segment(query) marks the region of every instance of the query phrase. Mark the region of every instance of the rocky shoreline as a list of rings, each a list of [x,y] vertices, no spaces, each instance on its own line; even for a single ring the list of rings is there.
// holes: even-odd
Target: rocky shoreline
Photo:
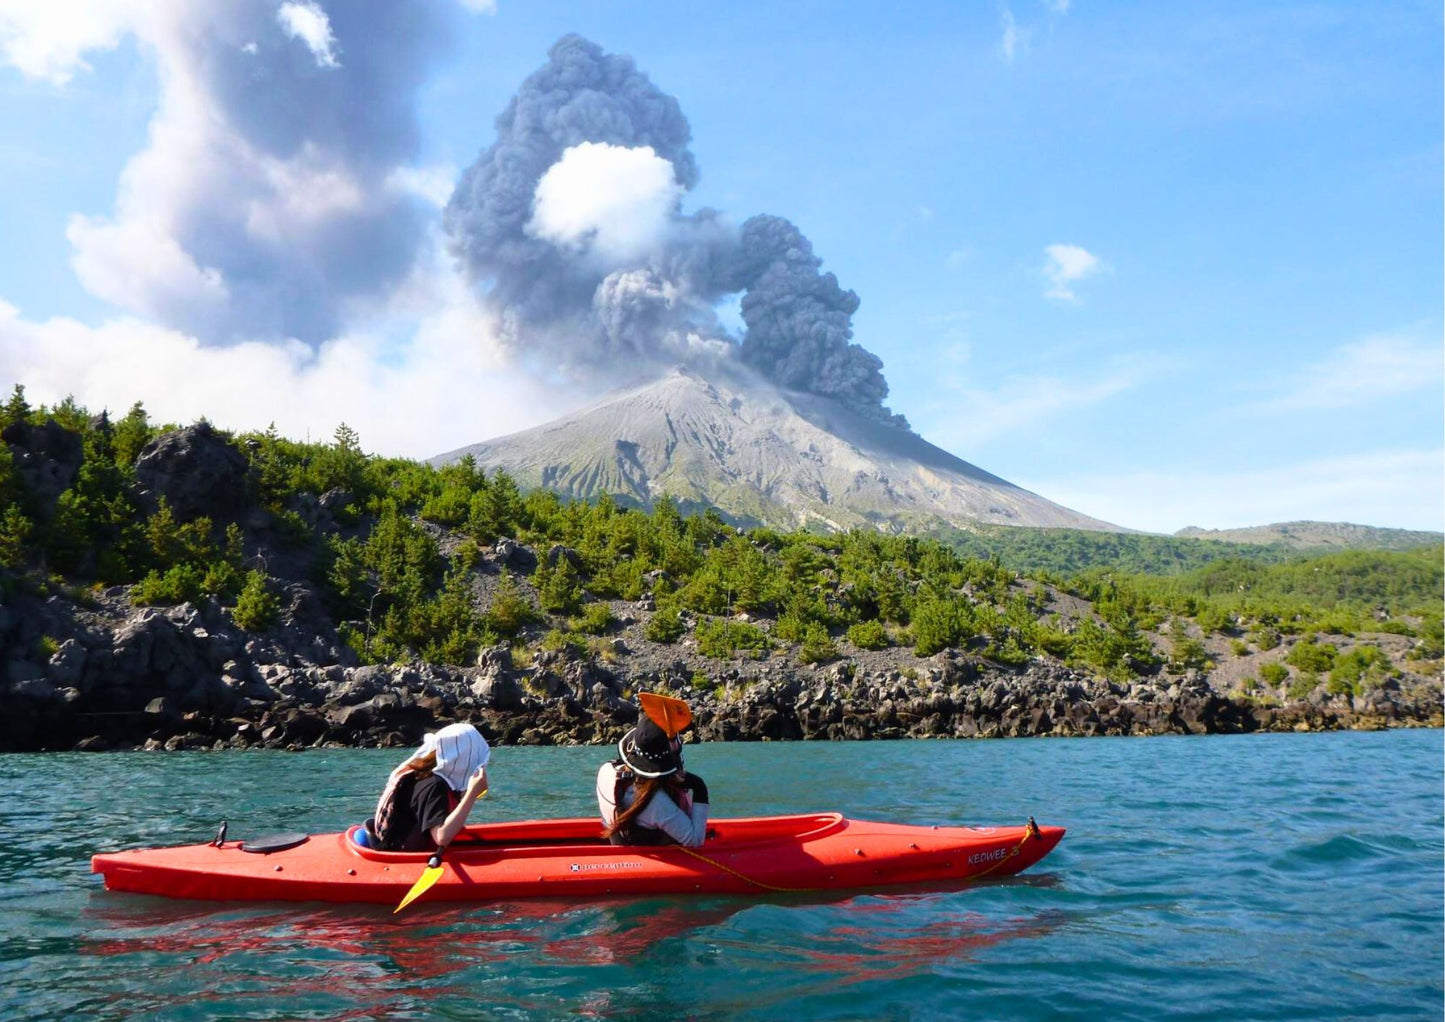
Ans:
[[[472,720],[497,744],[564,745],[614,742],[637,718],[635,692],[646,689],[680,695],[693,705],[698,739],[729,741],[1193,734],[1442,726],[1439,680],[1406,674],[1358,696],[1326,693],[1322,687],[1300,699],[1221,692],[1204,672],[1146,677],[1124,685],[1039,659],[1013,670],[965,652],[949,650],[905,668],[844,660],[810,667],[784,657],[737,662],[702,661],[685,645],[633,651],[624,637],[611,640],[606,659],[569,648],[514,657],[509,646],[488,647],[469,668],[417,663],[398,666],[360,665],[334,634],[303,627],[316,598],[304,584],[295,584],[283,625],[261,637],[244,632],[219,605],[132,608],[123,586],[76,601],[60,595],[15,597],[0,609],[0,639],[6,683],[0,694],[0,751],[358,747],[412,746],[426,731],[456,720]],[[55,646],[46,660],[19,654]]]

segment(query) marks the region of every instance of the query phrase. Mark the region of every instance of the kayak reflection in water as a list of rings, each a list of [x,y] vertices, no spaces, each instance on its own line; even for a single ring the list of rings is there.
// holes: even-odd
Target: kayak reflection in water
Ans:
[[[485,738],[470,723],[455,723],[426,736],[421,748],[391,772],[374,814],[356,834],[359,845],[387,851],[431,851],[448,844],[463,827],[474,804],[488,790],[487,763],[491,752]]]
[[[597,797],[605,835],[613,845],[662,845],[674,842],[689,847],[702,846],[707,834],[709,795],[704,779],[684,770],[679,726],[671,735],[647,716],[618,742],[619,758],[601,766],[597,779]]]

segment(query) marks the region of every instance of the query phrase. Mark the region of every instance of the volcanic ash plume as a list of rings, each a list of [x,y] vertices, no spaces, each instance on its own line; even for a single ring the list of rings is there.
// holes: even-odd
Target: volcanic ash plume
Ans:
[[[908,427],[882,403],[888,392],[878,358],[852,341],[851,316],[858,306],[857,295],[840,287],[796,226],[779,216],[755,215],[739,227],[714,209],[682,214],[681,200],[699,179],[688,124],[676,99],[660,91],[626,56],[608,54],[586,39],[570,34],[553,46],[547,64],[528,77],[497,121],[498,138],[462,176],[444,214],[453,251],[500,309],[508,343],[577,375],[611,377],[636,374],[638,367],[738,357],[784,387],[828,395],[863,415]],[[742,339],[731,337],[714,312],[720,301],[739,292],[746,331]]]

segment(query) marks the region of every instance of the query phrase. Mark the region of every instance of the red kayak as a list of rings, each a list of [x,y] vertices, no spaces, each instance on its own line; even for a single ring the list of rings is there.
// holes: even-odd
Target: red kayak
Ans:
[[[715,820],[702,848],[614,846],[601,839],[596,818],[491,823],[465,828],[443,858],[443,875],[423,896],[424,901],[468,901],[497,899],[821,891],[959,882],[1013,875],[1035,864],[1059,843],[1065,828],[1033,825],[993,828],[909,826],[847,819],[837,813]],[[428,853],[388,853],[357,846],[353,829],[343,833],[292,835],[283,840],[235,841],[99,854],[92,857],[92,872],[103,874],[107,889],[183,898],[222,900],[315,901],[397,904],[426,868]]]

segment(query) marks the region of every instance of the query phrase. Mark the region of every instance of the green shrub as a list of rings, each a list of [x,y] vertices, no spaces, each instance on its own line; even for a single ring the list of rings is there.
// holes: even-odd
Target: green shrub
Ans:
[[[602,635],[612,628],[615,623],[615,619],[608,604],[601,602],[594,602],[585,607],[580,617],[571,623],[572,627],[578,631],[594,635]]]
[[[1418,629],[1419,637],[1415,647],[1409,654],[1410,660],[1423,661],[1439,660],[1445,655],[1445,627],[1439,614],[1428,614],[1423,616],[1421,625]]]
[[[534,578],[542,609],[561,614],[574,614],[580,609],[584,593],[580,577],[568,557],[559,557],[555,567],[549,567],[544,563],[539,568]]]
[[[1393,619],[1377,622],[1371,630],[1378,632],[1413,637],[1417,634],[1416,630],[1406,622]]]
[[[1355,695],[1362,694],[1366,689],[1377,686],[1387,678],[1395,676],[1399,673],[1383,650],[1374,646],[1358,646],[1337,656],[1329,676],[1329,688],[1331,692],[1348,692]]]
[[[676,608],[663,608],[654,612],[644,627],[644,635],[650,641],[663,644],[673,644],[687,629]]]
[[[33,525],[16,504],[11,504],[0,518],[0,567],[13,569],[18,567],[24,562],[26,543],[33,530]]]
[[[1280,631],[1272,625],[1262,623],[1249,632],[1249,638],[1260,652],[1278,647],[1281,641]]]
[[[566,650],[579,654],[587,653],[587,642],[578,636],[564,632],[558,629],[551,629],[543,638],[540,644],[541,649],[549,651],[559,651]]]
[[[1057,615],[1050,624],[1038,624],[1033,631],[1033,638],[1037,647],[1050,655],[1063,659],[1070,658],[1073,646],[1073,636],[1057,624]]]
[[[860,622],[849,627],[846,634],[848,641],[859,649],[876,650],[886,648],[889,644],[886,630],[882,622],[875,620]]]
[[[185,563],[170,568],[165,571],[152,570],[133,588],[131,595],[132,602],[137,605],[160,605],[199,601],[205,594],[205,572],[195,564]]]
[[[1359,630],[1360,622],[1359,616],[1353,612],[1342,608],[1329,611],[1322,614],[1316,619],[1315,626],[1317,630],[1326,634],[1352,636]]]
[[[740,654],[753,655],[765,653],[772,645],[766,634],[749,623],[724,618],[701,621],[696,629],[699,652],[712,659],[728,659]]]
[[[280,611],[280,600],[267,587],[265,574],[257,569],[247,572],[246,579],[233,612],[233,620],[242,629],[253,632],[264,632],[274,624]]]
[[[1186,623],[1176,617],[1171,627],[1171,642],[1170,665],[1174,670],[1203,669],[1208,662],[1206,649],[1202,642],[1189,634]]]
[[[1338,648],[1331,644],[1321,644],[1309,639],[1304,639],[1295,644],[1286,657],[1286,662],[1302,670],[1320,673],[1328,671],[1332,668]]]
[[[469,518],[471,495],[468,491],[458,488],[449,488],[438,494],[434,495],[427,499],[418,515],[424,520],[451,527],[456,527],[461,525]]]
[[[774,638],[781,641],[794,643],[803,641],[809,627],[809,622],[792,614],[783,614],[773,624],[771,633]]]
[[[1022,667],[1027,665],[1032,658],[1030,653],[1023,647],[1014,635],[1008,635],[1002,643],[991,642],[985,652],[985,656],[1001,664],[1012,667]]]
[[[1104,626],[1087,617],[1079,620],[1071,637],[1067,661],[1070,665],[1089,668],[1114,678],[1127,678],[1160,663],[1149,641],[1128,617],[1120,617],[1116,623]]]
[[[534,605],[521,591],[507,571],[503,570],[497,588],[485,616],[485,624],[499,636],[510,638],[515,636],[525,627],[540,620],[540,615]]]
[[[1223,608],[1213,604],[1209,604],[1200,609],[1196,617],[1196,622],[1204,634],[1208,634],[1212,632],[1228,632],[1234,629],[1236,623],[1232,614]]]
[[[1309,696],[1320,683],[1319,675],[1315,671],[1309,670],[1302,670],[1290,683],[1287,690],[1288,697],[1295,700],[1301,700]]]
[[[1286,680],[1290,673],[1286,666],[1278,662],[1271,662],[1261,665],[1259,671],[1261,679],[1266,683],[1272,686],[1277,686]]]
[[[968,605],[961,600],[937,597],[928,597],[918,602],[913,609],[911,629],[913,634],[915,655],[929,656],[944,649],[960,646],[975,634],[972,614]]]
[[[814,622],[806,626],[798,658],[803,663],[816,663],[828,661],[836,658],[838,654],[837,648],[828,631],[822,624]]]

